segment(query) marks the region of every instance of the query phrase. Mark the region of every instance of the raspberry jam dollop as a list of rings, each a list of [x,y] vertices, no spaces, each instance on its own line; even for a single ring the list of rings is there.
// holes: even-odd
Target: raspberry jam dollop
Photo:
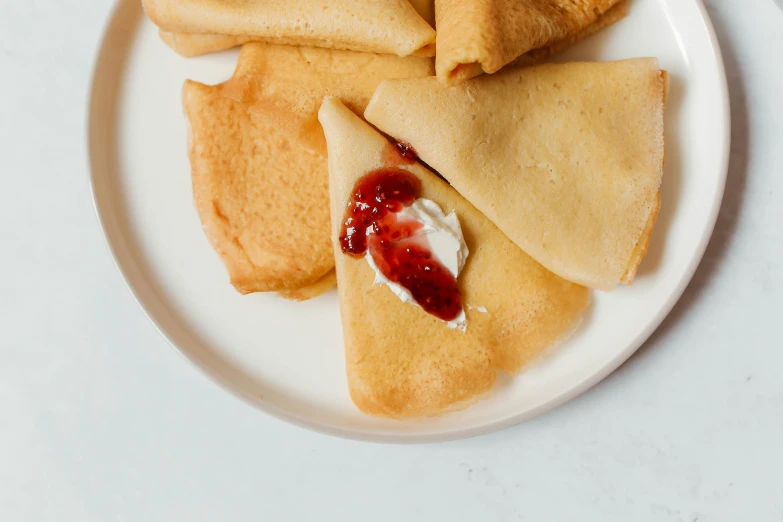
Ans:
[[[399,219],[398,213],[410,205],[421,195],[421,181],[409,172],[395,167],[386,167],[371,172],[357,181],[351,195],[339,239],[342,252],[353,257],[361,257],[369,253],[378,269],[387,279],[405,288],[425,311],[445,321],[452,321],[462,313],[462,300],[455,276],[433,255],[425,235],[414,233],[423,226],[417,221]]]

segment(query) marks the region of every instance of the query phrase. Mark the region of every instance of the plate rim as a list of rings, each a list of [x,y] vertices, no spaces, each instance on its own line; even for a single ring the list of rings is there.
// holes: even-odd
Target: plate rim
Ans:
[[[722,153],[718,170],[718,188],[707,215],[706,225],[695,248],[691,259],[674,289],[658,312],[624,349],[598,371],[549,401],[521,413],[474,427],[408,434],[394,431],[350,429],[336,427],[300,417],[273,405],[258,401],[248,393],[209,369],[195,356],[179,347],[168,330],[142,300],[136,284],[131,280],[117,251],[117,247],[109,234],[105,209],[96,194],[96,164],[93,140],[95,131],[94,107],[100,71],[110,30],[125,0],[114,0],[106,17],[92,56],[85,102],[85,151],[88,168],[87,180],[96,218],[105,246],[124,285],[144,314],[158,332],[176,352],[209,381],[253,408],[283,422],[312,431],[344,439],[375,443],[422,444],[462,440],[506,429],[548,412],[578,397],[605,379],[637,352],[669,315],[691,282],[713,236],[724,197],[730,163],[731,125],[730,96],[724,60],[715,29],[703,0],[692,0],[698,10],[709,40],[709,47],[715,61],[719,78],[717,89],[721,102],[723,132],[721,138]]]

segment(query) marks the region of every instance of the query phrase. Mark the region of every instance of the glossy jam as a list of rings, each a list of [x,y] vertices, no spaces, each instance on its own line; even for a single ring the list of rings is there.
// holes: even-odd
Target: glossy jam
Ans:
[[[402,169],[389,167],[376,170],[368,174],[359,180],[354,187],[346,213],[340,238],[341,249],[345,253],[359,257],[364,255],[368,248],[367,239],[367,228],[374,223],[383,219],[390,213],[397,213],[405,207],[410,206],[419,196],[421,189],[421,182],[410,173]]]
[[[446,321],[450,321],[458,317],[462,310],[462,301],[456,279],[434,256],[426,239],[413,234],[423,225],[415,221],[400,220],[397,213],[414,202],[419,197],[421,189],[420,181],[410,173],[402,169],[387,167],[372,172],[359,180],[355,186],[348,206],[339,240],[343,253],[356,257],[363,257],[368,250],[380,272],[388,279],[407,289],[415,300],[425,311]]]
[[[395,141],[388,144],[383,153],[383,162],[387,165],[402,165],[415,163],[419,158],[412,146],[404,142]]]

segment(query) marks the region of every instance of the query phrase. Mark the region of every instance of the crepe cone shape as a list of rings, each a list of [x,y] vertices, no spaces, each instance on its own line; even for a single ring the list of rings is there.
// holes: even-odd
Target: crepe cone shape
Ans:
[[[248,44],[243,50],[234,77],[219,86],[206,86],[189,80],[183,88],[183,104],[190,126],[189,154],[191,163],[194,199],[207,237],[224,262],[232,283],[241,293],[283,291],[285,296],[297,299],[314,297],[332,286],[334,259],[330,241],[328,175],[325,141],[316,117],[320,100],[327,95],[345,96],[356,110],[362,111],[379,82],[387,77],[432,74],[431,60],[320,49],[299,48],[266,44]]]
[[[655,59],[638,59],[616,62],[543,65],[478,77],[450,89],[434,79],[387,81],[380,85],[365,113],[367,120],[389,135],[412,145],[423,161],[437,171],[529,255],[561,277],[597,289],[613,289],[619,282],[631,283],[647,247],[659,208],[664,154],[664,109],[668,80]]]
[[[499,371],[517,373],[573,330],[589,300],[588,290],[554,275],[524,253],[449,185],[418,163],[400,166],[415,175],[422,183],[421,197],[434,201],[447,213],[456,212],[470,252],[467,263],[458,280],[467,315],[467,327],[464,332],[448,328],[446,323],[417,305],[403,302],[386,286],[373,286],[374,272],[365,260],[343,254],[338,240],[345,210],[355,183],[369,172],[386,165],[385,151],[390,145],[384,137],[334,98],[326,98],[318,114],[328,142],[333,241],[335,250],[339,297],[346,349],[348,383],[353,401],[365,413],[397,418],[437,415],[466,406],[493,387]]]
[[[436,0],[435,5],[437,28],[437,77],[445,83],[456,83],[483,73],[493,73],[520,57],[523,62],[535,61],[562,50],[625,16],[627,7],[625,1],[615,0]]]
[[[271,43],[321,47],[406,56],[413,54],[434,56],[435,31],[417,12],[408,0],[297,0],[143,0],[144,9],[155,24],[167,33],[186,33],[245,36]]]

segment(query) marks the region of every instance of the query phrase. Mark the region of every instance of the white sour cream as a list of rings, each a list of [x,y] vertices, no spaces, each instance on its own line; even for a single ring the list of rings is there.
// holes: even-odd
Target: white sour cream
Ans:
[[[400,221],[416,221],[422,224],[421,228],[414,233],[414,237],[424,236],[428,242],[432,253],[443,266],[451,272],[456,280],[464,267],[469,253],[462,233],[459,220],[454,212],[446,216],[438,204],[428,199],[419,198],[414,203],[400,211],[397,216]],[[408,290],[385,277],[376,265],[368,249],[366,256],[366,260],[375,273],[374,285],[385,285],[404,302],[419,306]],[[467,319],[463,308],[459,316],[451,321],[446,323],[449,328],[465,331]],[[368,227],[368,235],[373,233]]]

